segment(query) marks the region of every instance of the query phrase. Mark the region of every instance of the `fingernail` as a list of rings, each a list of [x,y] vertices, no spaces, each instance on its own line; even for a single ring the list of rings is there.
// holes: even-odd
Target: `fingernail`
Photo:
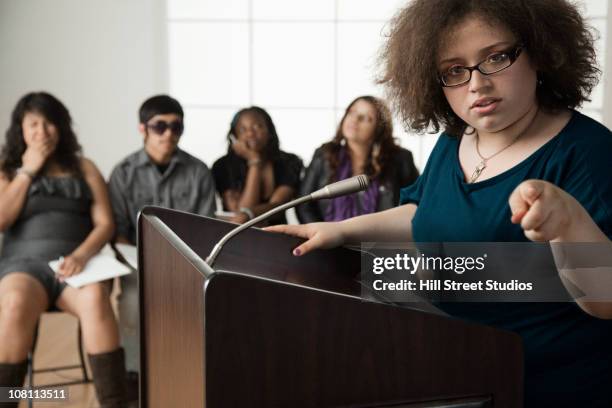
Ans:
[[[297,248],[295,250],[294,248],[293,254],[296,256],[300,256],[301,254],[301,250]]]

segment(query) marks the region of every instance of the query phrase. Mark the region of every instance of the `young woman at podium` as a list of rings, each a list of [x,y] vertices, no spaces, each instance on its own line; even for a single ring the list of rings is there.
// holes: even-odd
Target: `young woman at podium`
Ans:
[[[399,12],[392,22],[390,37],[382,53],[384,72],[382,80],[405,125],[412,131],[443,130],[419,180],[402,190],[399,207],[338,222],[272,227],[268,230],[291,234],[307,239],[293,251],[298,257],[318,248],[329,248],[349,243],[382,241],[449,242],[609,242],[612,235],[612,180],[610,176],[612,134],[606,127],[573,109],[586,102],[598,78],[593,36],[581,15],[568,0],[514,1],[416,0]],[[540,303],[456,304],[446,310],[450,315],[518,332],[525,343],[525,407],[612,407],[612,320],[612,302]]]

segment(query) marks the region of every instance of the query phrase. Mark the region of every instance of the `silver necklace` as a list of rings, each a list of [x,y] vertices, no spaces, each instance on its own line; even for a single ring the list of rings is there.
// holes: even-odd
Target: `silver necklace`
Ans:
[[[488,157],[484,157],[481,153],[479,149],[479,135],[476,130],[476,151],[481,160],[481,161],[476,167],[470,178],[469,183],[474,183],[480,176],[484,170],[487,166],[487,162],[491,159],[499,154],[511,146],[521,138],[531,127],[540,113],[538,109],[535,114],[525,129],[520,133],[507,145],[500,150],[496,152]]]
[[[479,164],[476,167],[470,178],[469,183],[474,183],[480,176],[484,170],[487,166],[487,162],[491,159],[499,154],[508,148],[512,145],[524,134],[527,129],[525,131],[521,132],[507,145],[500,150],[489,156],[485,157],[480,153],[479,146],[479,136],[477,131],[476,134],[476,151],[481,160]]]

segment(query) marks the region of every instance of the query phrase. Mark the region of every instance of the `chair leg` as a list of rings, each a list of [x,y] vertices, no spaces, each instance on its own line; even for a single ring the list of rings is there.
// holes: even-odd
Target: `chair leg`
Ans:
[[[27,360],[28,366],[27,372],[28,384],[28,389],[34,389],[34,369],[33,365],[34,363],[33,359],[37,341],[38,337],[39,324],[40,320],[39,320],[36,325],[31,349],[28,354]],[[33,403],[32,399],[28,399],[28,408],[33,408]]]
[[[45,384],[41,386],[52,388],[53,387],[63,387],[71,385],[89,383],[92,381],[87,372],[85,361],[85,355],[82,343],[82,331],[80,322],[77,322],[77,344],[80,362],[78,364],[62,366],[51,367],[34,370],[32,362],[32,373],[30,381],[31,387],[34,387],[34,382],[33,380],[34,374],[48,372],[56,372],[58,371],[80,369],[83,378],[76,380]],[[32,360],[33,362],[33,353],[38,336],[38,326],[37,324],[32,351]]]
[[[27,372],[28,384],[28,388],[33,389],[33,375],[34,377],[33,368],[33,347],[32,350],[28,353],[27,362]],[[28,408],[32,408],[33,406],[33,401],[30,399],[28,399]]]
[[[85,360],[83,351],[82,338],[82,333],[80,321],[78,322],[77,339],[78,349],[80,362],[83,378],[83,382],[87,383],[91,381],[90,380],[88,376],[87,369],[85,364]]]
[[[29,351],[31,352],[28,352],[27,361],[28,366],[27,369],[27,373],[28,385],[31,389],[33,386],[33,379],[34,375],[33,364],[33,351]]]

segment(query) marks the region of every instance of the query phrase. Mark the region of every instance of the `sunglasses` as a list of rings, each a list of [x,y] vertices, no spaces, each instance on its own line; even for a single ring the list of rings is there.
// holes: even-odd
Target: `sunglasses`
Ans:
[[[167,122],[163,121],[156,121],[158,122],[151,123],[146,125],[148,129],[149,129],[154,133],[161,136],[169,129],[173,134],[177,136],[181,136],[184,130],[184,124],[180,121]]]

